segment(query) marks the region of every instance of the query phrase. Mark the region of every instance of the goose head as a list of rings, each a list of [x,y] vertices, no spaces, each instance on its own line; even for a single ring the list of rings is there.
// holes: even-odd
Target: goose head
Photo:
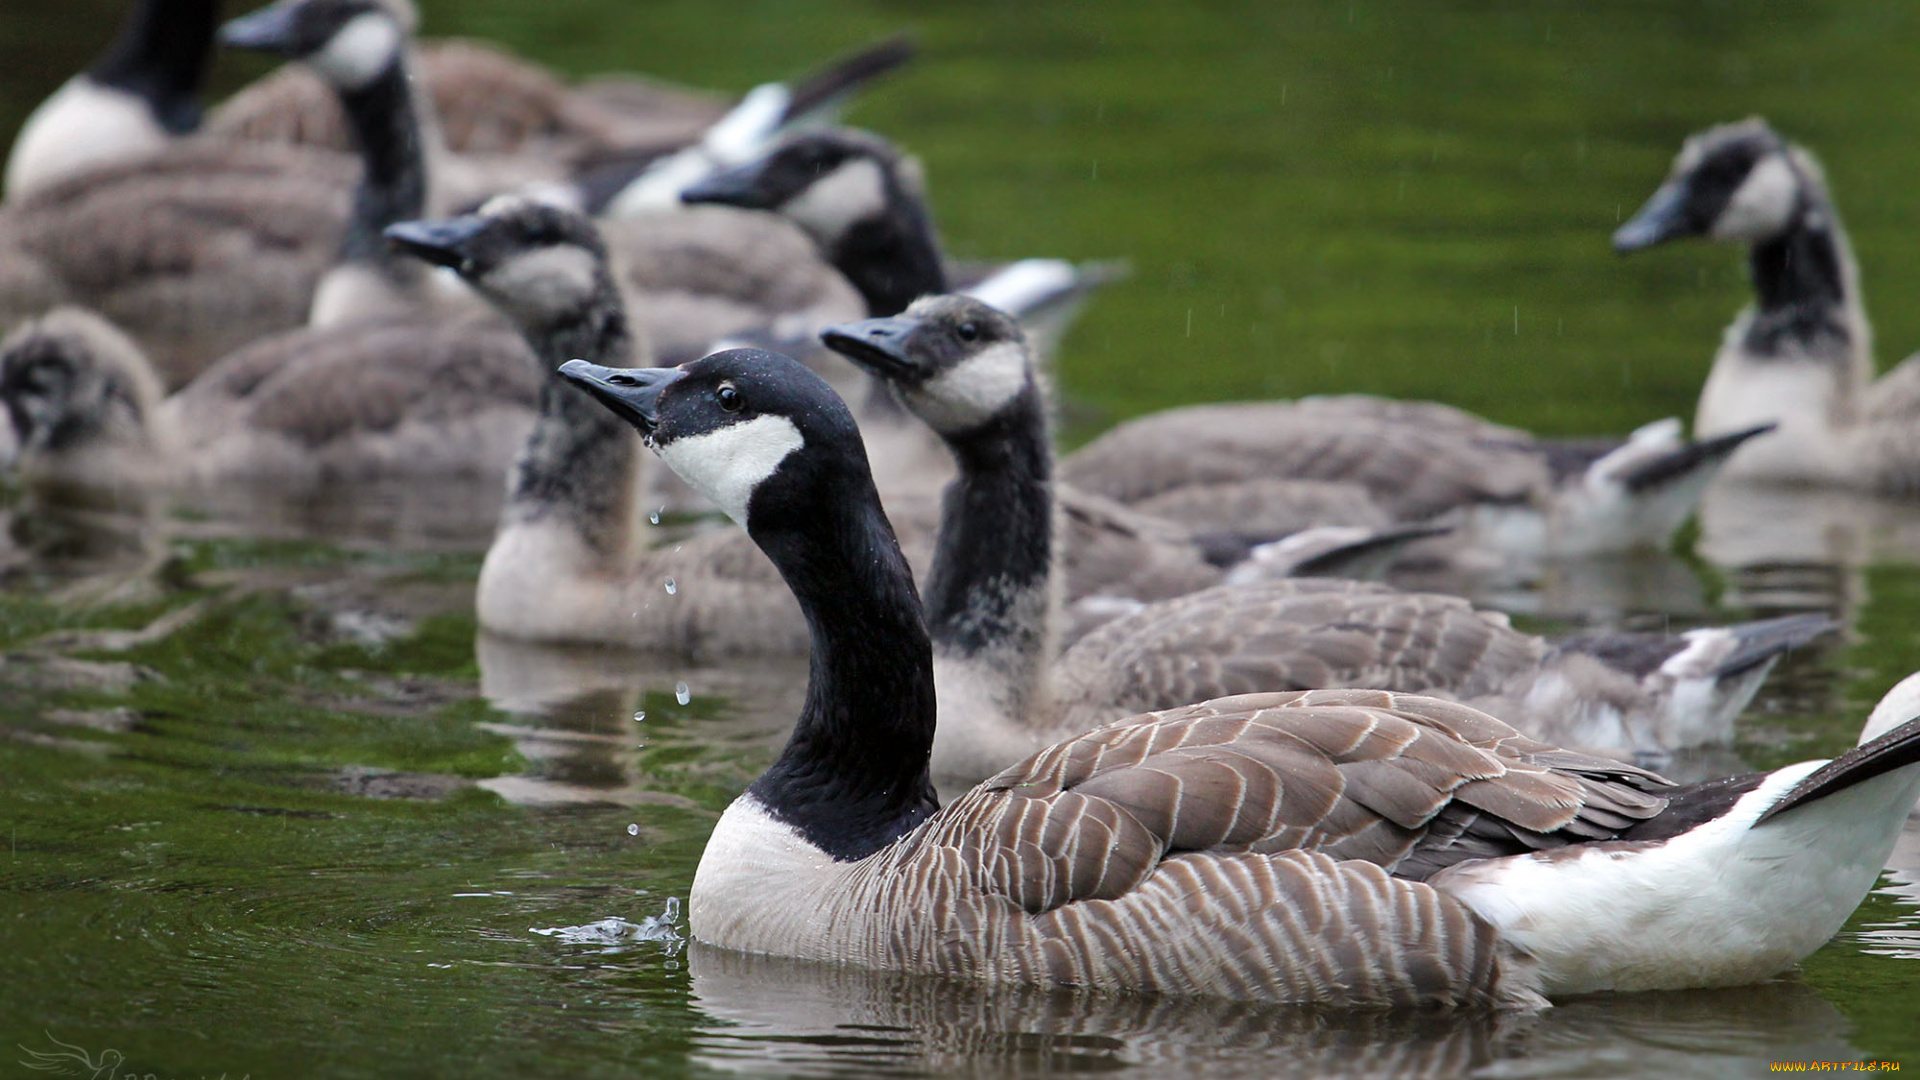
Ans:
[[[283,58],[305,62],[337,89],[350,92],[371,84],[400,61],[416,17],[405,0],[280,0],[225,24],[219,31],[219,42],[228,47],[269,53]]]
[[[148,362],[133,341],[101,317],[79,308],[59,308],[14,330],[0,345],[0,467],[22,466],[65,458],[107,445],[144,446],[163,391]]]
[[[778,213],[805,230],[823,250],[834,251],[861,225],[878,221],[909,202],[902,181],[903,161],[898,151],[877,137],[845,129],[806,131],[788,138],[763,158],[707,178],[682,192],[681,199],[688,203],[713,203]]]
[[[1755,118],[1738,123],[1716,126],[1687,138],[1666,180],[1633,217],[1614,232],[1612,240],[1617,251],[1631,252],[1683,237],[1700,237],[1755,244],[1773,239],[1789,229],[1810,206],[1811,187],[1806,160],[1762,120]]]
[[[589,310],[618,296],[601,235],[589,218],[572,211],[515,195],[492,198],[476,212],[440,221],[410,221],[388,226],[383,232],[394,249],[451,270],[521,327],[538,330],[584,319]]]
[[[864,446],[850,411],[828,384],[792,358],[754,348],[722,351],[675,368],[610,368],[575,359],[560,367],[561,374],[638,429],[663,462],[762,542],[775,532],[804,533],[823,520],[824,508],[871,500],[877,508]]]
[[[892,386],[908,409],[943,436],[965,435],[1003,417],[1018,404],[1039,400],[1030,347],[1017,320],[980,300],[957,294],[921,298],[900,315],[829,327],[820,335],[827,346]]]

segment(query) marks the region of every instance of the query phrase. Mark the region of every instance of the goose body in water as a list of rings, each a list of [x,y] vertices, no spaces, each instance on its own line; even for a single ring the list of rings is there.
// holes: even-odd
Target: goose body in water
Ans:
[[[1710,128],[1687,139],[1664,184],[1612,238],[1617,250],[1630,252],[1677,239],[1699,237],[1746,245],[1756,302],[1738,315],[1725,334],[1696,408],[1695,431],[1709,437],[1766,419],[1778,422],[1777,433],[1740,450],[1727,466],[1729,477],[1804,483],[1834,483],[1887,492],[1920,493],[1920,360],[1911,359],[1874,380],[1871,333],[1863,305],[1856,263],[1822,170],[1810,152],[1785,140],[1760,119]]]
[[[1343,581],[1305,580],[1221,586],[1139,607],[1086,635],[1057,657],[1059,532],[1053,494],[1051,438],[1037,368],[1018,323],[975,298],[952,296],[923,298],[901,315],[828,329],[826,344],[890,384],[910,411],[939,433],[955,457],[959,475],[946,492],[939,536],[924,590],[943,720],[934,742],[933,770],[942,777],[982,778],[1040,747],[1122,716],[1235,693],[1350,685],[1429,693],[1501,705],[1499,714],[1530,735],[1613,754],[1655,756],[1683,747],[1722,740],[1781,652],[1831,628],[1828,619],[1806,616],[1670,635],[1601,635],[1560,646],[1513,630],[1501,615],[1478,611],[1461,599]]]
[[[1876,709],[1861,747],[1838,758],[1693,787],[1530,740],[1487,714],[1435,699],[1356,689],[1241,696],[1123,719],[1023,760],[941,808],[927,771],[936,715],[932,648],[911,578],[880,505],[853,417],[824,382],[784,356],[736,349],[674,369],[610,369],[572,360],[561,371],[639,429],[662,459],[734,516],[773,562],[805,613],[813,648],[807,693],[793,736],[773,766],[722,814],[695,874],[688,909],[692,933],[718,947],[980,980],[1298,1002],[1542,1006],[1556,995],[1756,982],[1793,964],[1828,940],[1874,884],[1920,786],[1920,679],[1904,682]]]

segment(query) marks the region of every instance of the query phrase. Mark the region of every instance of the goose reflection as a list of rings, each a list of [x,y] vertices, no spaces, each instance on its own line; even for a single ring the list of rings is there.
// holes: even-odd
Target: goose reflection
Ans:
[[[1573,1000],[1540,1013],[1331,1010],[1142,995],[1105,997],[1058,989],[981,985],[785,960],[693,944],[688,951],[693,1003],[708,1019],[694,1039],[694,1058],[706,1067],[744,1075],[855,1076],[924,1074],[1011,1077],[1074,1073],[1207,1077],[1523,1077],[1613,1073],[1687,1077],[1764,1071],[1770,1060],[1855,1060],[1861,1055],[1848,1043],[1849,1022],[1813,989],[1790,979],[1728,990],[1608,995]]]

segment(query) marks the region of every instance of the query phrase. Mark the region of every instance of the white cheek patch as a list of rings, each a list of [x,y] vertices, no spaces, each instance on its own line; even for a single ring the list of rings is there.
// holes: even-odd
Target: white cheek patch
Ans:
[[[1755,165],[1735,193],[1726,208],[1713,223],[1711,234],[1716,239],[1753,242],[1773,237],[1787,227],[1798,201],[1799,181],[1783,155],[1771,154]]]
[[[887,207],[886,187],[879,163],[867,158],[856,158],[820,178],[781,208],[781,213],[800,226],[825,247],[836,242],[858,221],[881,214]]]
[[[571,243],[515,255],[479,278],[476,285],[517,321],[538,325],[578,309],[595,294],[598,261],[592,252]]]
[[[783,416],[765,415],[700,435],[681,438],[656,447],[658,455],[676,474],[719,506],[734,521],[746,528],[748,503],[755,488],[774,473],[789,455],[804,445],[805,439],[792,421]]]
[[[355,17],[338,30],[322,49],[308,58],[308,63],[329,82],[343,89],[352,90],[365,86],[385,70],[397,55],[402,43],[402,30],[392,19],[384,14],[369,12]]]
[[[1023,391],[1028,381],[1028,358],[1022,346],[1014,342],[1003,342],[988,347],[949,370],[902,394],[904,401],[913,412],[939,433],[956,433],[971,430],[992,419]]]

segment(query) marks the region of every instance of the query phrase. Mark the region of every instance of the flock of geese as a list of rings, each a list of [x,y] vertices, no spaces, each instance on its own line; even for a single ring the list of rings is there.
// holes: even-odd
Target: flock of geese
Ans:
[[[1663,419],[1612,445],[1556,443],[1442,405],[1354,396],[1177,408],[1126,423],[1065,458],[1052,445],[1043,353],[1076,302],[1115,268],[1044,260],[965,267],[941,252],[918,162],[875,135],[830,126],[826,109],[911,56],[893,40],[728,103],[627,78],[576,85],[474,43],[417,44],[405,0],[283,0],[219,26],[218,0],[139,0],[112,50],[42,105],[13,142],[0,231],[0,458],[34,490],[107,493],[257,483],[284,489],[377,478],[505,475],[508,498],[476,588],[479,625],[527,641],[624,645],[696,658],[810,654],[806,701],[784,752],[720,818],[691,888],[691,931],[716,946],[879,968],[1054,986],[1322,1003],[1539,1006],[1562,994],[1734,984],[1769,977],[1823,945],[1872,887],[1920,790],[1920,675],[1893,688],[1840,759],[1682,785],[1643,768],[1673,749],[1721,740],[1781,653],[1833,628],[1805,615],[1666,635],[1530,636],[1460,598],[1354,580],[1397,559],[1588,555],[1667,545],[1716,474],[1910,491],[1920,486],[1920,363],[1870,383],[1869,335],[1847,242],[1818,166],[1756,119],[1688,139],[1667,181],[1613,240],[1624,251],[1694,235],[1746,244],[1757,296],[1722,342],[1689,439]],[[198,95],[215,42],[297,61],[203,115]],[[658,505],[718,509],[735,523],[656,549],[641,518]],[[941,806],[934,783],[978,783]]]

